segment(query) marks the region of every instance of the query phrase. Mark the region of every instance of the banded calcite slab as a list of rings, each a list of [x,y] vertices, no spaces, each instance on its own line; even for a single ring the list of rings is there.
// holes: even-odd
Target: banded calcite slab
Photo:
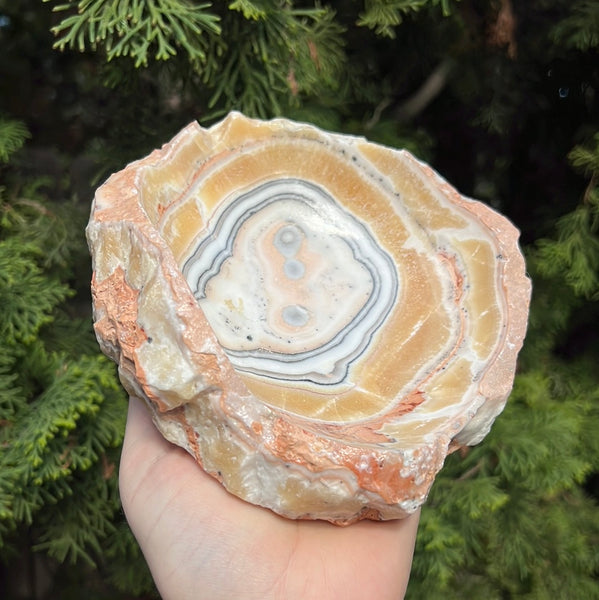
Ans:
[[[512,385],[517,355],[525,335],[530,289],[514,226],[483,204],[462,197],[433,171],[410,154],[281,119],[263,123],[234,113],[208,130],[191,123],[167,145],[110,177],[97,191],[87,232],[94,267],[92,286],[97,337],[104,352],[118,363],[121,380],[129,393],[145,400],[162,435],[184,448],[233,494],[290,518],[321,519],[344,525],[363,518],[383,520],[406,517],[423,503],[448,451],[480,442],[503,407]]]

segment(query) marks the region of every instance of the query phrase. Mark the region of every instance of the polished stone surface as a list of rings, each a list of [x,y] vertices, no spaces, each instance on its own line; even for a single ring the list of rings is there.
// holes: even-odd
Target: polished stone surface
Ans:
[[[325,519],[343,525],[362,518],[388,519],[405,517],[421,505],[448,452],[481,441],[504,406],[513,381],[517,357],[526,329],[530,288],[514,225],[484,204],[463,197],[429,167],[407,153],[285,120],[255,121],[234,113],[208,130],[193,122],[160,150],[116,173],[97,192],[87,233],[94,264],[93,289],[96,332],[102,349],[118,363],[122,382],[130,393],[144,398],[165,438],[186,448],[206,470],[237,496],[291,518]]]

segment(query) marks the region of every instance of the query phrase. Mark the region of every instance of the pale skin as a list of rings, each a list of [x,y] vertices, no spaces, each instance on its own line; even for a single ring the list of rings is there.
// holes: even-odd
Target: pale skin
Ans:
[[[356,599],[399,600],[404,597],[410,572],[419,514],[401,520],[382,523],[363,521],[347,527],[340,527],[324,522],[287,520],[267,510],[249,504],[231,495],[217,482],[203,471],[185,451],[165,441],[152,423],[147,410],[138,399],[131,398],[120,469],[120,491],[126,517],[140,545],[163,600],[351,600]]]

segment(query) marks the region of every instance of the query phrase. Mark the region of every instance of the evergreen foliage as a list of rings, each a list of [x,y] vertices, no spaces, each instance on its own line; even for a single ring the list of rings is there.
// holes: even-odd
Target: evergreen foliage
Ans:
[[[29,137],[29,133],[25,126],[22,122],[14,120],[0,119],[0,163],[4,163],[8,162],[10,156],[16,151],[22,147],[27,137]]]
[[[507,407],[482,444],[449,457],[423,511],[408,598],[526,598],[542,600],[553,598],[599,598],[599,521],[596,490],[593,498],[583,485],[599,466],[599,377],[593,365],[598,350],[565,346],[563,339],[576,317],[586,313],[596,326],[596,299],[599,249],[596,202],[599,150],[596,143],[588,147],[576,147],[569,156],[573,164],[584,170],[590,179],[580,206],[558,220],[554,238],[540,240],[529,254],[529,267],[535,283],[528,340],[520,360],[522,366]]]
[[[597,3],[592,0],[578,0],[571,3],[570,15],[562,20],[556,25],[553,33],[555,38],[569,48],[573,48],[581,50],[586,50],[599,47],[599,7]]]
[[[140,553],[131,551],[132,537],[128,530],[118,526],[120,514],[116,469],[123,435],[126,403],[112,363],[97,352],[88,311],[78,316],[75,306],[69,302],[76,293],[69,283],[78,274],[73,272],[75,252],[84,253],[82,230],[87,207],[52,203],[30,184],[25,198],[13,189],[4,189],[0,199],[0,402],[0,561],[6,561],[18,553],[24,536],[30,544],[29,552],[42,552],[59,564],[82,564],[95,568],[103,565],[104,544],[111,538],[113,558],[119,561]],[[21,144],[27,131],[22,127],[13,129],[13,135],[0,141],[0,152],[13,154]],[[147,570],[145,583],[135,581],[138,590],[149,587]],[[65,208],[69,211],[70,224],[64,219]],[[3,174],[10,177],[7,166]]]
[[[99,354],[91,326],[88,258],[83,235],[93,186],[109,172],[159,146],[193,118],[207,124],[233,108],[260,117],[284,115],[409,150],[429,161],[464,193],[482,199],[508,215],[520,227],[534,289],[528,333],[511,399],[483,444],[450,455],[423,508],[408,599],[599,599],[599,375],[596,366],[599,356],[599,3],[588,0],[480,0],[376,0],[312,3],[287,0],[234,0],[229,3],[155,0],[35,0],[0,0],[0,42],[5,50],[0,60],[0,598],[137,597],[153,589],[140,552],[119,511],[117,467],[127,402],[111,364]],[[51,573],[51,583],[20,595],[15,591],[43,571]]]
[[[192,63],[205,64],[210,40],[220,33],[219,17],[207,11],[211,4],[196,5],[191,2],[176,0],[137,2],[133,1],[115,2],[108,0],[82,0],[78,2],[72,1],[56,5],[53,10],[57,12],[66,12],[75,7],[75,12],[64,17],[52,30],[58,38],[54,47],[63,50],[67,48],[83,51],[88,47],[95,49],[100,45],[104,48],[107,60],[126,55],[135,61],[135,67],[146,66],[150,57],[154,60],[167,60],[176,54],[178,48],[185,51]]]
[[[550,277],[562,276],[564,281],[571,287],[577,296],[585,296],[595,300],[599,299],[599,208],[599,134],[595,138],[595,146],[593,150],[582,147],[575,148],[570,155],[573,163],[591,172],[591,177],[582,202],[575,210],[560,218],[556,223],[557,239],[552,240],[542,239],[537,242],[538,258],[538,268],[543,275]]]
[[[440,4],[444,16],[450,15],[452,0],[366,0],[364,10],[360,15],[357,23],[362,26],[365,26],[373,30],[379,35],[392,38],[395,37],[395,28],[403,22],[404,16],[412,12],[417,12],[428,5],[436,6]]]
[[[282,114],[284,97],[290,102],[300,94],[312,94],[328,87],[334,89],[345,59],[341,37],[341,29],[335,21],[333,12],[327,8],[296,9],[289,3],[282,4],[274,0],[257,3],[241,0],[230,5],[231,11],[223,17],[223,31],[228,39],[237,41],[227,45],[222,55],[217,84],[213,88],[208,108],[216,108],[219,104],[222,108],[211,113],[212,117],[222,114],[236,106],[245,113],[263,117],[274,114]]]

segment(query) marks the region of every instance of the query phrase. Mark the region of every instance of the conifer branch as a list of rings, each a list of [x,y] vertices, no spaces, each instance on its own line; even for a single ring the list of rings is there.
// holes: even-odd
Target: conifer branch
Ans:
[[[73,49],[83,52],[87,49],[95,50],[102,45],[105,49],[107,61],[122,56],[128,56],[134,60],[136,67],[147,66],[150,59],[163,62],[176,55],[179,49],[184,50],[191,64],[204,64],[209,43],[220,35],[219,16],[208,10],[213,6],[209,3],[196,4],[185,0],[130,0],[119,2],[108,0],[69,0],[69,2],[56,5],[52,10],[68,14],[51,30],[57,37],[54,47],[60,50]]]
[[[458,481],[463,481],[471,478],[478,474],[482,469],[485,464],[485,461],[482,457],[474,466],[470,468],[457,478]]]
[[[314,93],[318,90],[335,88],[345,61],[345,57],[341,35],[344,29],[334,20],[334,12],[326,8],[294,8],[290,3],[266,2],[259,4],[255,3],[233,3],[234,10],[222,22],[228,38],[236,40],[236,44],[229,44],[221,59],[222,68],[208,106],[215,111],[211,117],[236,109],[253,116],[265,117],[282,113],[284,106],[291,104],[301,95]],[[235,10],[243,14],[243,20],[236,15]],[[250,25],[246,20],[247,16],[252,20]]]
[[[556,225],[557,240],[542,239],[537,242],[537,258],[539,271],[544,275],[550,277],[561,275],[572,288],[576,294],[591,299],[599,298],[599,188],[597,184],[599,180],[599,133],[594,138],[594,146],[577,146],[569,155],[572,165],[590,177],[581,203],[575,210],[559,219]]]
[[[27,139],[31,137],[27,128],[22,122],[15,120],[9,120],[0,118],[0,163],[7,163],[12,155],[22,147]]]
[[[400,121],[408,121],[414,118],[418,115],[439,95],[446,85],[450,77],[454,67],[454,62],[452,58],[446,57],[437,65],[418,89],[397,108],[395,112],[396,118]]]
[[[570,8],[570,15],[555,25],[552,34],[555,41],[563,44],[567,47],[584,51],[599,47],[599,4],[594,0],[578,0],[571,3]]]
[[[420,11],[428,5],[437,6],[441,6],[443,15],[448,16],[451,12],[451,0],[366,0],[364,10],[359,16],[357,24],[371,29],[379,36],[391,38],[395,38],[395,28],[401,24],[405,15]]]

